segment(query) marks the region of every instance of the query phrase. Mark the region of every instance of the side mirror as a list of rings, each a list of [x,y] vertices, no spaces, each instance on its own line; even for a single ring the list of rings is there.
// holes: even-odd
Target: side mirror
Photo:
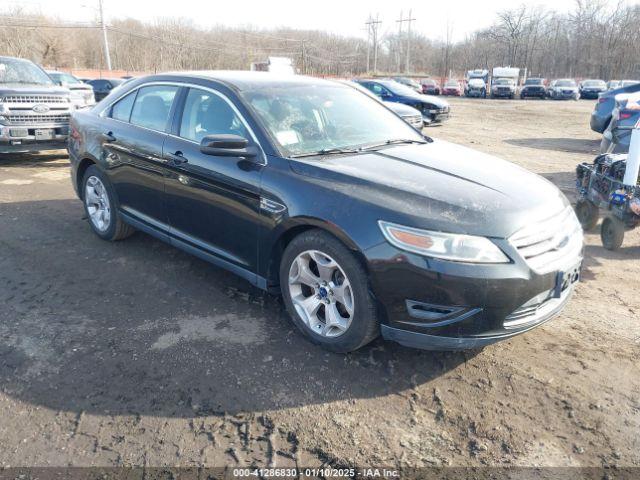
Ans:
[[[217,134],[213,135],[208,135],[203,138],[200,145],[200,150],[203,154],[215,156],[228,157],[237,157],[253,158],[258,155],[258,148],[253,145],[249,145],[249,141],[245,138],[241,136],[232,134]]]

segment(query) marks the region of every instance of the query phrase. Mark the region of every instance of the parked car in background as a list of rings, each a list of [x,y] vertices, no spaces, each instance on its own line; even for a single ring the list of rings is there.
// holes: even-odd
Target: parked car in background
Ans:
[[[422,82],[422,93],[429,95],[441,95],[441,87],[438,81],[431,79],[423,79]]]
[[[599,94],[607,91],[607,87],[606,83],[602,80],[592,79],[588,79],[583,81],[579,84],[579,88],[580,98],[587,99],[597,99]]]
[[[105,98],[113,90],[125,82],[126,80],[121,79],[117,78],[104,78],[100,79],[95,79],[88,82],[93,88],[96,100],[98,102]]]
[[[606,85],[608,90],[612,90],[615,89],[620,88],[621,81],[617,80],[611,80],[606,83]]]
[[[70,90],[72,102],[76,108],[83,108],[91,106],[96,103],[94,92],[92,86],[85,83],[69,73],[56,71],[47,71],[47,73],[55,83]]]
[[[634,85],[640,84],[640,81],[638,80],[625,80],[621,81],[620,87],[628,87]]]
[[[638,125],[640,126],[640,92],[628,94],[620,94],[615,97],[615,106],[612,112],[611,120],[603,134],[600,149],[600,153],[628,153],[629,149],[632,130]]]
[[[34,152],[64,148],[66,144],[70,114],[73,108],[70,90],[56,85],[41,67],[28,60],[9,57],[0,57],[0,153]]]
[[[467,97],[471,97],[486,98],[487,94],[487,86],[484,80],[477,78],[472,78],[468,80],[465,89],[465,94]]]
[[[582,229],[567,198],[551,182],[516,165],[464,147],[425,137],[377,102],[342,84],[308,77],[255,72],[197,72],[148,76],[127,84],[96,107],[73,113],[69,151],[73,186],[83,204],[89,226],[100,239],[111,241],[127,238],[135,228],[230,271],[262,289],[280,295],[294,325],[313,342],[335,352],[349,352],[369,343],[379,335],[407,346],[431,349],[477,348],[529,331],[556,316],[570,299],[581,268],[583,244]]]
[[[381,103],[391,110],[416,129],[421,130],[424,124],[421,112],[414,108],[404,104],[395,102],[387,102],[383,101],[369,90],[356,82],[349,80],[335,80],[338,82],[353,88],[359,91],[373,99]]]
[[[491,97],[494,98],[502,97],[503,98],[509,98],[514,99],[516,92],[516,83],[514,79],[508,78],[495,78],[492,80],[491,93]]]
[[[434,96],[419,94],[407,87],[392,80],[364,79],[357,79],[358,83],[369,90],[384,101],[402,103],[418,109],[422,114],[424,124],[427,125],[434,123],[438,123],[448,119],[450,114],[450,107],[447,101]]]
[[[545,99],[547,96],[547,88],[545,84],[546,80],[544,78],[530,77],[532,78],[527,78],[525,82],[520,91],[520,99],[531,98],[531,97],[536,98]]]
[[[457,80],[449,79],[444,84],[442,90],[442,94],[448,96],[462,96],[463,90],[460,84]]]
[[[569,99],[578,100],[580,96],[578,85],[576,84],[575,80],[571,79],[556,79],[553,83],[549,90],[549,97],[556,100]]]
[[[599,94],[598,101],[595,105],[591,115],[590,124],[591,129],[599,133],[603,133],[607,128],[612,117],[612,112],[615,106],[615,99],[616,95],[640,92],[640,84],[633,84],[628,86],[607,91]]]
[[[423,93],[422,89],[422,85],[416,81],[410,78],[406,77],[395,77],[392,79],[397,82],[410,88],[416,92],[421,94]]]

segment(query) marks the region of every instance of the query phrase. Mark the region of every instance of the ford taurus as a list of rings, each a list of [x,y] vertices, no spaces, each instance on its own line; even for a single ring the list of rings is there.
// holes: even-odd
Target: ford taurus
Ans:
[[[138,229],[234,273],[260,288],[282,294],[286,308],[296,326],[313,341],[335,352],[351,352],[380,335],[405,345],[429,349],[477,348],[531,329],[554,317],[565,306],[579,277],[583,245],[582,230],[566,198],[552,183],[511,163],[463,147],[425,137],[377,101],[351,87],[320,79],[255,72],[195,72],[156,75],[130,81],[91,109],[73,114],[69,146],[73,182],[93,232],[106,241],[122,240]]]

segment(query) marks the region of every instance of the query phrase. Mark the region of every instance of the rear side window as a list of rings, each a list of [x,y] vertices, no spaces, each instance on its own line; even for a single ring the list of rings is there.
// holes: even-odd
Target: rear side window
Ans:
[[[129,122],[130,117],[132,108],[137,92],[132,92],[114,104],[112,108],[111,114],[111,118],[121,121],[125,122]]]
[[[134,103],[130,119],[130,123],[139,126],[162,132],[166,131],[172,104],[179,87],[166,85],[158,85],[140,88]]]

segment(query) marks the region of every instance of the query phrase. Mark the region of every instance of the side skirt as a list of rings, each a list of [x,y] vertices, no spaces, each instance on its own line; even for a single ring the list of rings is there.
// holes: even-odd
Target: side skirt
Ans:
[[[226,270],[246,280],[254,286],[263,290],[271,291],[269,290],[266,278],[258,275],[244,268],[240,267],[217,256],[193,245],[170,235],[156,227],[150,225],[134,217],[125,211],[119,209],[119,213],[124,221],[135,228],[148,234],[164,242],[176,247],[201,259]]]

